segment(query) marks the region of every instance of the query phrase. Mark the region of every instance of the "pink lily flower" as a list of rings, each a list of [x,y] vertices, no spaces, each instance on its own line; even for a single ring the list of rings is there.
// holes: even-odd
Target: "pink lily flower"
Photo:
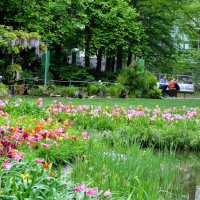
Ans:
[[[88,136],[87,132],[83,132],[82,135],[83,138],[87,140],[89,139],[89,134]]]
[[[77,186],[78,187],[74,188],[74,192],[75,191],[79,193],[83,192],[86,188],[85,184],[81,184],[83,185]]]
[[[47,149],[51,148],[50,147],[50,145],[49,144],[41,143],[42,147],[46,148]]]
[[[41,159],[35,159],[35,162],[40,165],[43,165],[43,160]]]
[[[5,169],[9,169],[7,170],[11,169],[12,165],[10,162],[6,161],[5,160],[2,164],[2,167]]]
[[[98,194],[98,189],[96,189],[88,188],[86,192],[86,195],[89,196]]]
[[[110,191],[110,189],[104,192],[104,197],[107,198],[111,198],[112,197],[112,193]]]
[[[54,146],[57,147],[60,145],[58,143],[54,141]]]

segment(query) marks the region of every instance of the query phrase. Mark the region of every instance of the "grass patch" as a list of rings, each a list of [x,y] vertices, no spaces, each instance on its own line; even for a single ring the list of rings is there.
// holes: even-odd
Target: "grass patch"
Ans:
[[[107,106],[112,107],[116,105],[120,107],[124,107],[126,108],[131,106],[135,108],[139,105],[141,105],[144,107],[151,108],[155,108],[158,104],[160,108],[170,108],[175,107],[180,108],[184,106],[191,107],[200,107],[200,100],[196,99],[154,99],[136,98],[132,98],[122,99],[116,98],[108,99],[110,98],[90,99],[77,99],[73,98],[69,99],[63,98],[53,98],[45,97],[44,99],[43,97],[44,106],[46,106],[50,104],[55,100],[64,104],[68,104],[68,102],[72,102],[72,104],[76,106],[81,105],[105,106]],[[12,99],[14,100],[18,98],[21,98],[30,103],[36,101],[38,97],[20,96],[16,96]]]

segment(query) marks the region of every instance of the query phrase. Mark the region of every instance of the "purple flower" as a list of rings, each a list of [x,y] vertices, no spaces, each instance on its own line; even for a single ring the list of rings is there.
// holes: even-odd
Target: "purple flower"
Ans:
[[[25,132],[22,134],[22,138],[25,139],[29,137],[29,134]]]

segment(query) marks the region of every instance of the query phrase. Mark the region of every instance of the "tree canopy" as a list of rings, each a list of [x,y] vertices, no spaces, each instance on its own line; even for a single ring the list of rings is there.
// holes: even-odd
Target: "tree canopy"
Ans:
[[[44,0],[2,0],[0,3],[0,25],[12,27],[14,31],[10,31],[8,38],[15,34],[36,32],[43,39],[47,39],[51,41],[50,47],[51,55],[51,71],[55,77],[53,78],[58,78],[62,75],[62,71],[68,64],[68,57],[71,53],[71,49],[77,48],[85,51],[85,66],[90,66],[90,56],[97,55],[96,74],[100,73],[102,64],[102,59],[106,58],[106,73],[112,71],[118,71],[130,64],[136,57],[144,58],[146,66],[150,71],[157,72],[164,72],[177,73],[178,71],[190,73],[199,66],[199,42],[198,44],[200,22],[199,15],[200,2],[196,0],[179,0],[175,1],[163,0],[112,0],[108,1],[104,0],[79,0],[75,1],[67,0],[49,0],[48,2]],[[39,67],[37,59],[33,57],[31,52],[27,52],[27,56],[23,51],[18,56],[17,61],[25,68],[32,70]],[[2,50],[0,53],[0,68],[2,69],[9,65],[9,58],[5,60],[5,54],[10,53],[3,50],[6,44],[3,38],[5,29],[0,29],[0,46]],[[189,41],[189,45],[194,51],[187,51],[182,49],[183,36]],[[174,30],[179,30],[175,34]],[[24,34],[24,37],[30,37]]]

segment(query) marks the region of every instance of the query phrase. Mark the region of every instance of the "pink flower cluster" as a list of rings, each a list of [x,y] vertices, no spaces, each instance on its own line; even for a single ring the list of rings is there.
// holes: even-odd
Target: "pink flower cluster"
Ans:
[[[40,110],[43,104],[43,99],[42,98],[38,98],[37,103],[38,101],[38,107]]]
[[[99,197],[99,193],[98,188],[87,188],[85,184],[83,184],[74,188],[74,191],[78,193],[84,193],[85,191],[86,196],[91,197],[92,197],[93,200],[99,200],[98,195]],[[108,191],[105,191],[103,195],[105,199],[106,198],[111,198],[112,196],[112,192],[111,194],[110,190],[106,190]],[[97,198],[94,198],[95,197]]]
[[[197,114],[198,109],[197,108],[193,108],[189,109],[186,107],[181,108],[183,109],[173,108],[166,109],[162,111],[161,110],[157,105],[157,108],[152,110],[139,106],[135,109],[134,110],[131,106],[127,109],[118,107],[119,106],[114,106],[113,109],[107,109],[100,106],[96,108],[83,105],[77,107],[73,106],[71,102],[67,105],[66,106],[60,103],[57,103],[57,101],[54,101],[51,106],[48,107],[48,112],[52,114],[54,116],[58,114],[59,113],[64,112],[64,114],[71,116],[69,117],[74,117],[75,115],[80,114],[83,116],[88,115],[86,116],[90,116],[93,118],[97,118],[100,116],[104,116],[110,118],[115,118],[124,117],[125,119],[132,120],[139,117],[149,117],[151,121],[155,121],[156,119],[160,119],[165,121],[186,120],[191,119],[197,117],[198,112]]]

